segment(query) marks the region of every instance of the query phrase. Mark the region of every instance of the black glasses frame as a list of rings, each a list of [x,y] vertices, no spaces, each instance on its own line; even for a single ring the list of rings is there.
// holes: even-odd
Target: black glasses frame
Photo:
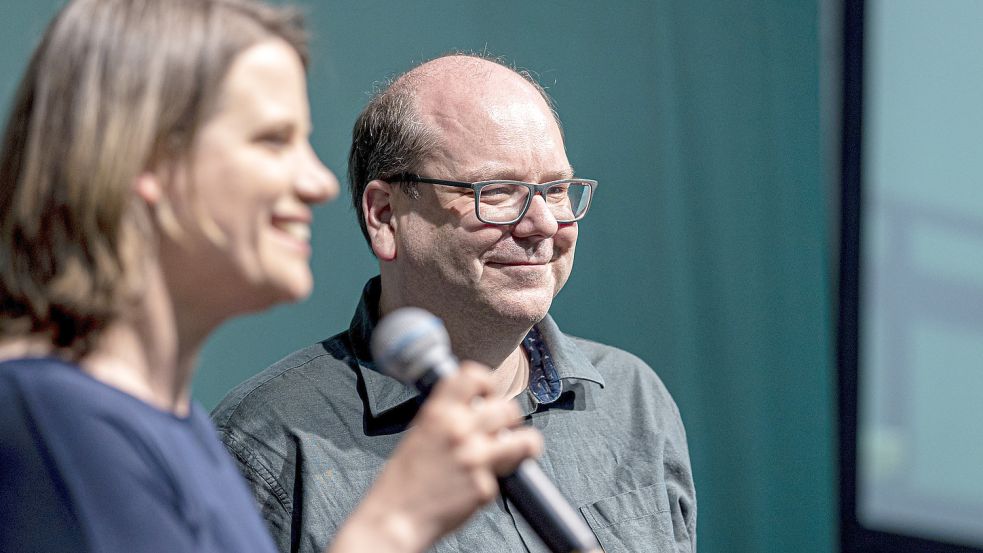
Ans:
[[[390,180],[394,182],[419,183],[432,184],[471,189],[474,193],[475,201],[475,213],[481,222],[492,225],[509,225],[514,224],[521,220],[527,212],[535,195],[539,195],[546,199],[546,192],[549,188],[561,184],[586,184],[590,189],[587,205],[581,214],[570,219],[557,219],[557,223],[572,223],[583,219],[590,207],[598,182],[594,180],[577,178],[557,180],[540,184],[535,184],[510,180],[493,180],[473,182],[468,182],[448,180],[425,177],[415,174],[406,173],[398,175]],[[507,222],[494,222],[486,220],[481,216],[480,203],[480,193],[482,188],[497,184],[505,184],[522,186],[526,187],[529,191],[524,204],[517,217]]]

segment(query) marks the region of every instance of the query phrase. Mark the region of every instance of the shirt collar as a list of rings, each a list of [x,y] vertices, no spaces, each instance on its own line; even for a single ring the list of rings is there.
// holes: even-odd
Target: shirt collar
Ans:
[[[350,325],[349,336],[358,364],[358,370],[365,385],[368,408],[373,417],[377,417],[408,401],[419,397],[420,393],[415,387],[404,384],[396,379],[384,374],[376,365],[373,359],[370,346],[370,338],[379,318],[379,301],[381,293],[381,276],[376,276],[369,280],[364,287],[361,298]]]
[[[605,383],[601,375],[593,364],[576,345],[570,337],[562,333],[551,316],[548,315],[535,326],[552,356],[554,367],[561,380],[570,379],[584,380],[592,382],[603,388]]]
[[[381,278],[377,276],[367,281],[349,328],[349,336],[358,364],[358,370],[364,383],[369,411],[373,417],[378,417],[407,402],[418,398],[420,394],[415,388],[386,375],[375,365],[370,348],[370,337],[378,321]],[[530,334],[537,334],[551,356],[552,364],[561,385],[566,380],[583,380],[591,382],[603,388],[605,383],[599,372],[568,336],[564,336],[548,314]],[[528,390],[519,398],[532,396],[535,401],[535,394]],[[563,384],[563,391],[568,387]]]

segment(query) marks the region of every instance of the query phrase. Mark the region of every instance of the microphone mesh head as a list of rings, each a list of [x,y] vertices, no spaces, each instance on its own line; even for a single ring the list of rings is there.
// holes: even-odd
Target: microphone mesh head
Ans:
[[[389,375],[405,383],[413,384],[428,370],[438,366],[451,357],[449,337],[441,320],[427,311],[419,308],[408,307],[395,310],[381,320],[374,330],[371,340],[371,347],[375,362]]]

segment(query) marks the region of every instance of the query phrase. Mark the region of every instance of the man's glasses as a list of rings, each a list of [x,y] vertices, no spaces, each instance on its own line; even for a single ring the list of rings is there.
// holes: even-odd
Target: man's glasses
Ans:
[[[587,212],[595,189],[598,183],[594,180],[582,179],[565,179],[539,184],[533,184],[516,181],[502,180],[479,181],[474,183],[428,178],[413,174],[401,174],[389,180],[393,182],[422,183],[449,186],[471,189],[474,193],[476,214],[480,221],[487,224],[506,225],[517,223],[525,215],[534,196],[538,194],[543,197],[550,211],[558,223],[570,223],[581,220]]]

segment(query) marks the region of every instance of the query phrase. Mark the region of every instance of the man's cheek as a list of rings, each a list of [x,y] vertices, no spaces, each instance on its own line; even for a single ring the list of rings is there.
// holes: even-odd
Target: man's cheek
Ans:
[[[576,223],[561,227],[554,236],[554,243],[556,247],[563,249],[571,249],[575,246],[578,235],[578,227]]]

